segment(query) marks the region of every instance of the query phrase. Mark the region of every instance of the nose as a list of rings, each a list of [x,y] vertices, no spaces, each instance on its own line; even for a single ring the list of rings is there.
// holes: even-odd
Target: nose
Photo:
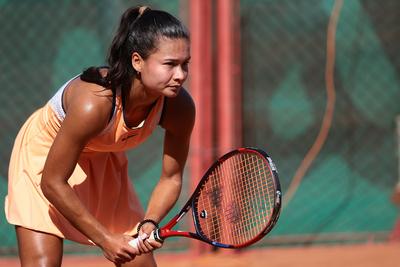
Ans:
[[[186,80],[187,75],[187,71],[181,66],[179,64],[176,68],[174,75],[174,80],[179,82],[182,83]]]

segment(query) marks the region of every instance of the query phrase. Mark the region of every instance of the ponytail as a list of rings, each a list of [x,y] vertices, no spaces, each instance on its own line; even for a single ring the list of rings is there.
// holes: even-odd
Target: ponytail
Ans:
[[[119,28],[111,44],[108,57],[108,63],[110,67],[108,72],[107,79],[110,83],[112,89],[120,86],[124,91],[129,89],[132,79],[136,73],[131,64],[131,52],[127,45],[130,34],[132,31],[135,24],[139,19],[144,12],[149,8],[145,7],[135,7],[127,10],[123,15],[121,19]]]
[[[120,86],[125,87],[129,85],[128,78],[133,76],[134,72],[130,62],[130,56],[126,54],[126,50],[125,45],[130,33],[132,26],[140,16],[148,7],[132,7],[125,11],[121,18],[118,30],[113,39],[109,50],[108,61],[109,67],[90,67],[83,72],[80,77],[84,81],[99,84],[99,85],[110,89],[115,93],[116,88]],[[100,68],[109,68],[107,76],[103,77],[100,72]]]

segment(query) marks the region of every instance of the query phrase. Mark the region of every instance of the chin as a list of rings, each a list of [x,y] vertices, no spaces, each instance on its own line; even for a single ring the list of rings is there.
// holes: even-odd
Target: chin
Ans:
[[[179,94],[180,90],[180,89],[176,90],[168,90],[165,95],[166,97],[170,97],[173,98],[177,96]]]
[[[169,98],[173,98],[177,97],[178,93],[171,93],[164,95]]]

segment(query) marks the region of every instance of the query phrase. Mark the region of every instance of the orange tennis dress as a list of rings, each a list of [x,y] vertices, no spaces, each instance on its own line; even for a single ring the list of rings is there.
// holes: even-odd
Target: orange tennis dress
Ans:
[[[95,218],[113,233],[121,233],[132,234],[136,231],[135,226],[143,217],[143,209],[128,176],[128,163],[125,151],[142,143],[153,131],[159,123],[164,103],[164,97],[160,97],[154,105],[148,116],[138,127],[132,128],[127,127],[123,118],[121,95],[117,92],[115,99],[115,106],[113,115],[107,127],[97,136],[88,143],[81,154],[76,167],[68,182],[82,202]],[[16,138],[11,157],[9,168],[8,195],[5,200],[5,209],[6,217],[9,223],[48,233],[84,244],[92,244],[90,240],[70,224],[49,202],[43,194],[40,187],[42,173],[45,161],[49,150],[65,116],[62,106],[62,94],[69,82],[66,82],[45,106],[33,113],[22,127]]]

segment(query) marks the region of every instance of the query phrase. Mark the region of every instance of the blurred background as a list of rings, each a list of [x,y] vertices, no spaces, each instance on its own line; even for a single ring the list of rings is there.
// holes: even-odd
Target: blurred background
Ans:
[[[7,191],[7,173],[9,158],[15,136],[23,123],[32,112],[46,103],[62,84],[89,66],[104,65],[108,47],[124,9],[134,5],[145,5],[170,12],[185,22],[192,34],[192,62],[186,87],[195,99],[198,114],[185,176],[185,183],[181,197],[174,211],[179,209],[191,193],[193,186],[213,160],[237,146],[253,146],[266,150],[278,166],[283,191],[284,205],[279,222],[269,235],[251,248],[260,248],[377,242],[382,243],[398,240],[399,230],[396,226],[399,210],[391,198],[399,178],[398,146],[399,136],[396,132],[396,117],[400,112],[400,21],[398,0],[312,0],[302,1],[280,0],[152,0],[144,1],[122,0],[0,0],[0,101],[0,197],[2,205]],[[159,128],[146,143],[129,153],[131,178],[145,206],[160,173],[163,131]],[[0,256],[11,256],[17,253],[15,232],[0,212]],[[169,239],[160,253],[200,251],[203,246],[183,238]],[[67,242],[65,248],[67,254],[99,254],[98,249]],[[185,220],[180,227],[187,227]]]

